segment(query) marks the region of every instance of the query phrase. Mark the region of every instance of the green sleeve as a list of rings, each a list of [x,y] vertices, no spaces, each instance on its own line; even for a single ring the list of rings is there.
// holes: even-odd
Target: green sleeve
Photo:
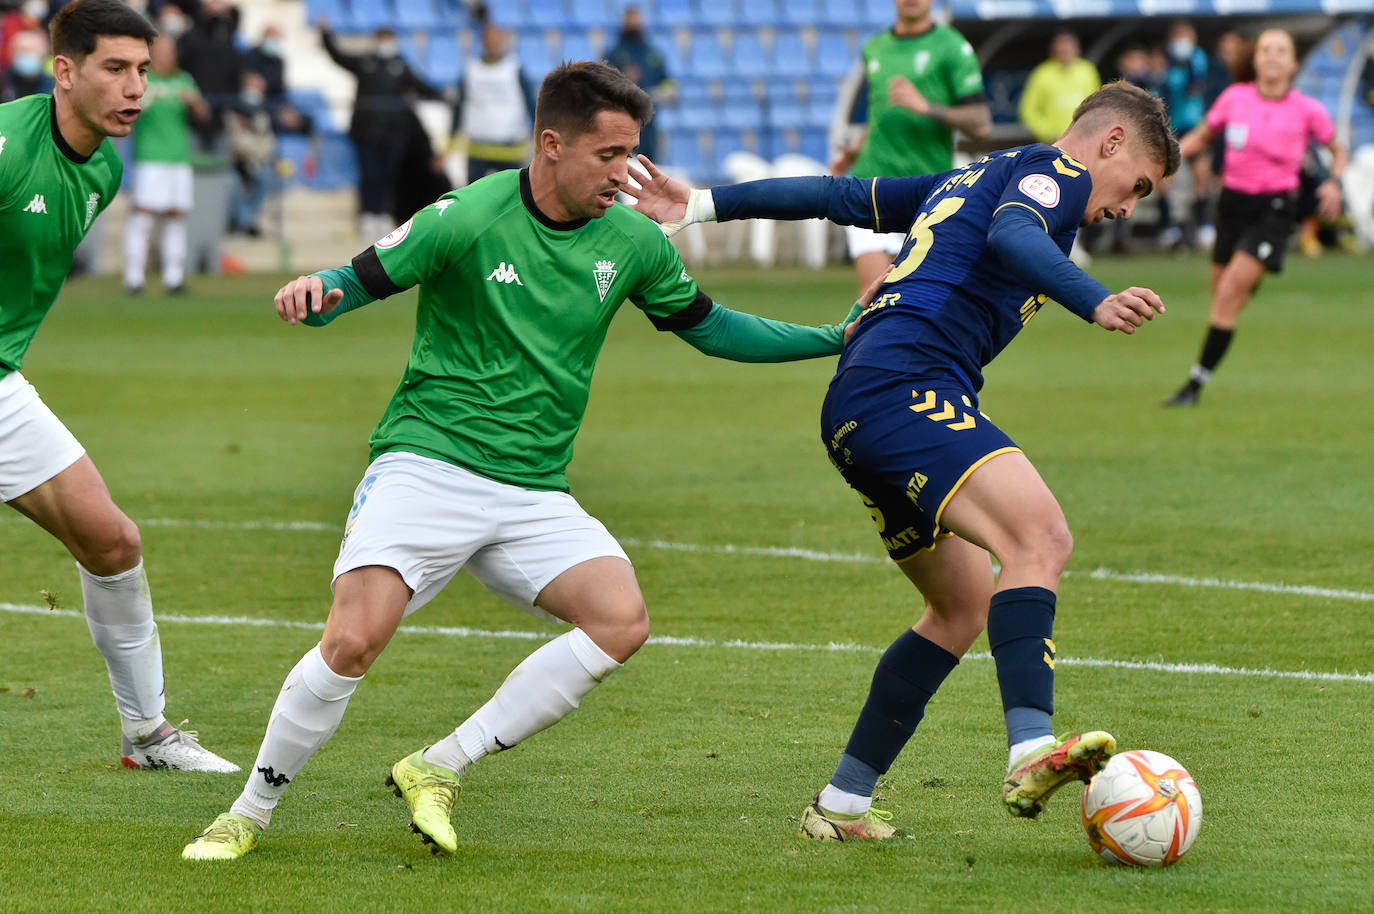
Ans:
[[[324,326],[343,314],[377,300],[364,289],[352,264],[347,264],[343,266],[321,271],[311,275],[321,278],[325,294],[336,288],[343,290],[344,296],[338,305],[328,312],[319,314],[309,313],[302,323],[311,326]]]
[[[857,303],[843,323],[818,327],[813,327],[772,320],[732,310],[714,303],[707,316],[694,327],[674,331],[676,335],[707,355],[743,362],[780,362],[836,355],[841,349],[844,327],[861,310]]]

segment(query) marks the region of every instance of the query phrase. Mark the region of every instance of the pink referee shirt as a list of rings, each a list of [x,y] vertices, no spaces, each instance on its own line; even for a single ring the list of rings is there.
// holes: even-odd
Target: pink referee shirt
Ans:
[[[1206,119],[1210,129],[1224,137],[1225,147],[1222,175],[1224,188],[1247,194],[1276,194],[1290,192],[1298,187],[1301,163],[1310,139],[1325,146],[1334,138],[1334,123],[1321,103],[1293,89],[1279,100],[1262,97],[1254,83],[1236,83],[1224,90],[1207,113]]]

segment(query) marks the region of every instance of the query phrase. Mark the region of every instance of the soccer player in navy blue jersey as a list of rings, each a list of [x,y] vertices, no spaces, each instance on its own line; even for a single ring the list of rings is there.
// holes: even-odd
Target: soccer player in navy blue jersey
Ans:
[[[1058,742],[1052,734],[1054,646],[1052,628],[1058,583],[1073,542],[1058,502],[1023,452],[977,408],[983,369],[1050,299],[1105,329],[1131,333],[1165,307],[1154,291],[1136,286],[1114,293],[1076,267],[1067,256],[1080,225],[1130,216],[1139,200],[1179,166],[1179,152],[1162,102],[1127,83],[1114,83],[1084,99],[1067,131],[1055,144],[1035,144],[992,153],[960,169],[917,178],[783,178],[697,191],[667,179],[645,159],[637,207],[672,231],[689,222],[746,218],[799,219],[822,217],[879,231],[905,227],[907,238],[889,274],[866,294],[873,297],[843,350],[822,409],[822,438],[837,469],[864,500],[890,556],[924,596],[924,613],[886,650],[875,671],[870,691],[834,776],[803,814],[801,833],[820,840],[893,837],[890,813],[872,808],[873,789],[912,735],[931,696],[985,627],[995,661],[1011,751],[1002,799],[1013,815],[1036,817],[1056,788],[1075,778],[1087,780],[1116,749],[1111,734],[1093,730]],[[990,553],[1002,567],[994,578]]]

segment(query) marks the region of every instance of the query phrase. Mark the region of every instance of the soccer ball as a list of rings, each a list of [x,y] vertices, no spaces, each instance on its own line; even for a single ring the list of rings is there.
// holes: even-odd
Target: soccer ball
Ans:
[[[1115,755],[1101,771],[1094,776],[1082,795],[1082,823],[1092,850],[1108,862],[1139,866],[1167,866],[1178,860],[1191,846],[1200,828],[1203,813],[1200,794],[1192,777],[1176,760],[1165,754],[1148,750],[1132,750]]]

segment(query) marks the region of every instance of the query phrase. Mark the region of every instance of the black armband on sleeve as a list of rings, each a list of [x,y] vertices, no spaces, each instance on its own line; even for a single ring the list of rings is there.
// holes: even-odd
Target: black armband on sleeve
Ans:
[[[373,246],[369,247],[353,258],[351,264],[362,286],[368,294],[379,300],[387,298],[404,290],[393,282],[387,274]]]
[[[679,331],[689,329],[698,325],[706,318],[714,304],[712,300],[698,289],[696,298],[692,303],[682,310],[666,316],[650,316],[651,321],[658,331]]]
[[[970,94],[956,99],[953,105],[955,107],[975,104],[988,103],[988,96],[984,91]]]

